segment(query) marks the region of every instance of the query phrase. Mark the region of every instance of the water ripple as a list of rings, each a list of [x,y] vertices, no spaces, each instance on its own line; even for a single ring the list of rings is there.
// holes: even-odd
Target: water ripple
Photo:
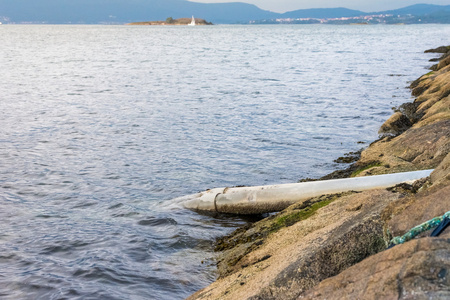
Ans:
[[[410,90],[402,88],[423,73],[429,63],[421,51],[447,42],[449,26],[271,26],[206,26],[192,32],[180,27],[11,25],[0,27],[1,64],[0,158],[0,299],[182,299],[213,281],[217,275],[212,244],[215,238],[256,219],[200,215],[184,209],[182,204],[191,194],[214,187],[295,182],[300,178],[321,176],[335,169],[334,159],[345,153],[361,149],[357,141],[371,142],[376,138],[378,127],[392,112],[391,108],[410,99]]]

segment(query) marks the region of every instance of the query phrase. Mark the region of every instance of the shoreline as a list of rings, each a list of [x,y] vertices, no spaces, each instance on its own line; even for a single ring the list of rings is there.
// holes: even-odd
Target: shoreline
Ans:
[[[333,172],[320,179],[328,179],[386,174],[435,168],[430,177],[408,184],[402,184],[391,188],[360,192],[352,192],[316,197],[300,204],[295,204],[276,214],[238,230],[216,241],[216,251],[220,252],[218,264],[219,278],[213,283],[187,299],[305,299],[346,297],[355,298],[399,298],[403,295],[421,295],[425,297],[435,297],[450,296],[449,278],[443,281],[439,271],[443,268],[450,268],[450,262],[440,262],[438,253],[450,254],[450,232],[449,228],[438,238],[428,238],[429,232],[416,239],[386,250],[392,237],[402,235],[413,227],[450,210],[448,196],[450,192],[450,55],[450,47],[441,47],[425,51],[442,54],[430,72],[411,83],[410,88],[416,98],[413,102],[400,105],[394,113],[379,129],[380,137],[361,152],[358,160],[346,169]],[[406,268],[415,268],[416,273],[400,272]],[[420,253],[427,253],[426,259],[420,257]],[[408,257],[416,257],[415,262]]]

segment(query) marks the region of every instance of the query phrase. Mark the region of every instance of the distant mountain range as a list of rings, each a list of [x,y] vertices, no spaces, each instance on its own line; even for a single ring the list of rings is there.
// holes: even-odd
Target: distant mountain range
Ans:
[[[320,18],[318,19],[325,18],[330,18],[349,17],[365,15],[366,13],[358,10],[354,10],[338,7],[340,8],[330,8],[308,9],[304,9],[287,12],[282,14],[277,17],[280,18]]]
[[[450,5],[445,6],[437,5],[419,4],[395,10],[370,13],[343,8],[311,9],[305,9],[288,12],[282,14],[260,9],[254,5],[243,3],[197,3],[184,0],[59,0],[0,0],[0,21],[4,23],[51,23],[56,24],[79,23],[83,24],[116,23],[120,24],[132,22],[156,20],[164,20],[169,17],[176,18],[195,16],[217,24],[247,23],[260,20],[271,20],[293,18],[314,18],[319,19],[362,16],[377,14],[410,15],[421,17],[428,22],[435,20],[439,23],[450,23]],[[410,20],[419,20],[410,18]]]

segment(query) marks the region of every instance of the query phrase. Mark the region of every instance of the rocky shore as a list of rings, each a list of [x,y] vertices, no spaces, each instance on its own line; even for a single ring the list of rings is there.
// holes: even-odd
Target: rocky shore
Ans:
[[[187,299],[410,299],[450,299],[450,227],[438,237],[429,237],[430,230],[413,239],[387,250],[391,237],[403,235],[415,226],[450,211],[450,47],[440,47],[427,52],[443,53],[431,70],[411,84],[412,94],[417,98],[412,102],[401,105],[391,117],[381,126],[379,133],[381,138],[362,151],[360,158],[349,169],[331,174],[325,178],[374,175],[426,169],[436,169],[429,177],[411,184],[402,184],[392,188],[358,192],[353,192],[317,197],[300,204],[295,204],[277,214],[241,229],[217,241],[216,249],[221,254],[218,263],[219,279]]]

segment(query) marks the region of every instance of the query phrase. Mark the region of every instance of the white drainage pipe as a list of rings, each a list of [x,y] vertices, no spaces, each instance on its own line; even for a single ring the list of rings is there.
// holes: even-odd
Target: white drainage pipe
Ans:
[[[340,179],[274,185],[249,187],[217,188],[212,189],[193,195],[184,203],[184,207],[196,211],[241,214],[258,214],[279,211],[294,203],[300,202],[316,196],[338,193],[349,191],[362,191],[379,188],[387,188],[402,183],[410,183],[422,178],[429,176],[433,170],[418,171],[390,174]]]

